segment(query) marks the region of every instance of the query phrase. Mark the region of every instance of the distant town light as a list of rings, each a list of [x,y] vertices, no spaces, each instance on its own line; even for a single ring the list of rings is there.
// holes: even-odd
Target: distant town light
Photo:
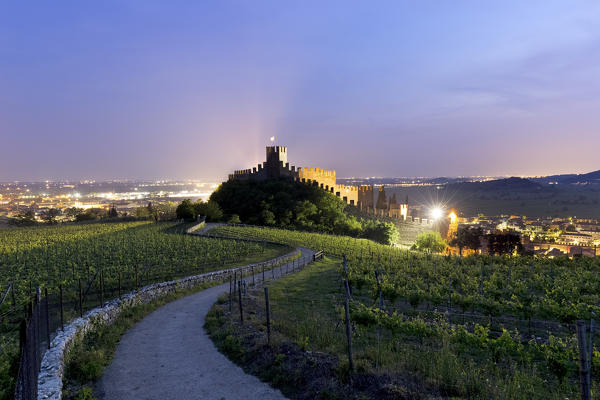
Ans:
[[[274,142],[275,140],[275,136],[272,136],[270,139],[271,142]]]

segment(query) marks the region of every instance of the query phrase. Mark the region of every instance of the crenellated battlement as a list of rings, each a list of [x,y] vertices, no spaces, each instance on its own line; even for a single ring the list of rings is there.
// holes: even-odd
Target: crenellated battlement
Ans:
[[[408,204],[398,204],[394,201],[386,202],[384,208],[377,208],[374,200],[375,189],[372,185],[348,186],[341,184],[337,184],[336,170],[327,170],[316,167],[297,167],[289,165],[287,146],[266,146],[266,161],[251,169],[236,170],[233,174],[228,175],[230,180],[238,179],[243,180],[263,180],[280,178],[284,177],[319,187],[337,196],[349,204],[358,206],[362,210],[380,215],[386,215],[391,217],[408,219]],[[383,194],[382,200],[386,198],[383,186],[377,189],[379,195]]]

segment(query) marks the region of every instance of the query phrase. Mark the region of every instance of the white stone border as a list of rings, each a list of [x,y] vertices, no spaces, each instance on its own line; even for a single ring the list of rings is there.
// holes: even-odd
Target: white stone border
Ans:
[[[117,299],[107,302],[105,306],[96,308],[88,312],[82,317],[77,318],[65,326],[64,331],[59,330],[51,343],[51,348],[44,353],[38,378],[38,400],[61,400],[63,383],[65,355],[69,352],[76,338],[81,337],[87,332],[100,326],[112,324],[122,310],[135,305],[149,303],[179,289],[187,289],[192,288],[202,283],[216,281],[222,281],[235,271],[241,271],[244,275],[254,268],[274,262],[279,262],[287,258],[295,256],[301,251],[297,248],[292,252],[268,261],[248,265],[241,267],[223,270],[187,277],[181,279],[144,286],[136,291],[123,295],[121,299]]]
[[[186,234],[191,234],[196,231],[206,226],[206,222],[204,221],[202,221],[194,225],[186,230]]]

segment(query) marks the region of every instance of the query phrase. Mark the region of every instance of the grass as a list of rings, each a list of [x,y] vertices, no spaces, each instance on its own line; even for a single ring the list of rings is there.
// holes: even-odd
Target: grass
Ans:
[[[343,319],[343,293],[339,271],[340,260],[327,258],[291,276],[286,277],[269,285],[272,327],[272,345],[270,349],[275,353],[270,363],[258,369],[253,363],[265,341],[264,296],[262,290],[251,291],[244,309],[250,316],[242,328],[235,318],[229,318],[226,305],[215,306],[207,320],[207,329],[220,349],[238,363],[279,387],[291,398],[309,398],[302,379],[285,378],[280,365],[290,352],[282,350],[287,342],[303,351],[328,353],[340,361],[334,366],[337,382],[326,391],[333,398],[354,398],[378,396],[354,383],[349,386],[348,377],[347,347]],[[567,379],[561,384],[549,370],[544,361],[505,357],[495,360],[486,352],[457,343],[450,334],[437,338],[420,337],[401,332],[393,334],[383,329],[380,346],[377,340],[377,328],[358,325],[353,327],[353,341],[355,370],[354,379],[376,381],[380,391],[392,385],[395,390],[406,393],[418,393],[424,398],[505,399],[552,399],[579,398],[577,380]],[[368,305],[372,302],[367,294],[355,289],[353,298]],[[300,367],[291,366],[285,373],[292,374]],[[598,382],[594,381],[594,392],[598,392]],[[323,395],[310,394],[316,398],[327,398]]]

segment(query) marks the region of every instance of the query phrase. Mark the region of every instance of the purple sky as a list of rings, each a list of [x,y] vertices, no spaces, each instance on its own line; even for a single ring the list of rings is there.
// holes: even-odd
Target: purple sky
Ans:
[[[184,178],[219,180],[235,169],[250,167],[262,160],[269,136],[276,135],[278,144],[288,146],[292,164],[337,169],[339,176],[390,176],[523,175],[584,172],[600,169],[600,1],[585,1],[313,1],[105,1],[5,2],[0,7],[0,181],[70,178]]]

